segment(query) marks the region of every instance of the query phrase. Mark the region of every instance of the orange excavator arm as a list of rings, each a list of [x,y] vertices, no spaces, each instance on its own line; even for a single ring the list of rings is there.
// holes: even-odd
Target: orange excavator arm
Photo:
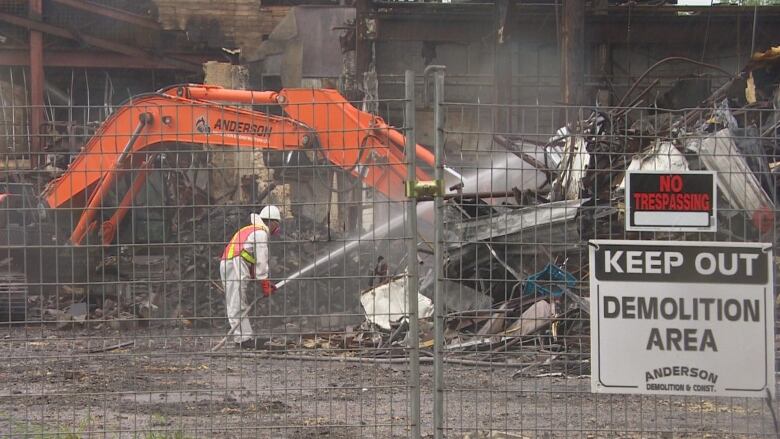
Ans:
[[[401,200],[404,196],[404,183],[407,174],[404,159],[405,137],[379,117],[357,109],[337,91],[332,89],[283,89],[280,93],[239,90],[231,90],[205,85],[190,85],[168,89],[165,93],[197,100],[212,101],[227,101],[245,104],[280,104],[288,117],[309,127],[316,132],[320,146],[326,159],[335,165],[348,170],[354,175],[392,200]],[[434,155],[421,145],[416,145],[416,156],[429,166],[434,167]],[[416,176],[420,179],[428,179],[427,174],[418,168]]]
[[[101,225],[104,245],[112,242],[118,227],[144,183],[150,167],[150,154],[164,151],[164,144],[172,142],[257,149],[294,150],[318,146],[325,159],[351,173],[393,200],[403,199],[406,169],[403,159],[404,137],[379,118],[358,110],[334,90],[285,89],[281,93],[223,89],[219,87],[199,85],[172,87],[160,93],[139,96],[120,108],[105,122],[64,174],[50,183],[44,191],[43,197],[50,208],[83,208],[71,236],[71,242],[78,245],[98,226],[96,218],[119,175],[128,170],[136,170],[135,179],[111,218]],[[281,105],[289,117],[276,116],[229,104]],[[426,149],[418,146],[417,154],[425,163],[433,164],[433,157]],[[427,179],[426,173],[418,169],[418,178]]]

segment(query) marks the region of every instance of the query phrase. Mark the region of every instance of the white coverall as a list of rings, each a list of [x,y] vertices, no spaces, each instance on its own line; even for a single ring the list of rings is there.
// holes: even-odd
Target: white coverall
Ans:
[[[227,316],[232,329],[234,342],[239,343],[252,339],[254,334],[248,317],[241,318],[241,314],[248,308],[247,295],[247,290],[249,283],[252,279],[250,263],[242,258],[239,250],[232,259],[220,261],[220,274],[226,294],[226,304]],[[269,268],[268,233],[263,230],[256,230],[250,234],[241,246],[241,250],[247,250],[256,260],[254,267],[254,279],[260,280],[268,278]],[[261,226],[262,220],[253,218],[253,223]]]

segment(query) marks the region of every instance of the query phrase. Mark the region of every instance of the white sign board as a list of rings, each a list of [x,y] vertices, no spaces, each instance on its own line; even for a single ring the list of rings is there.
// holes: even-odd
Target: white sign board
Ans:
[[[592,240],[590,244],[591,344],[591,391],[601,393],[670,394],[714,396],[766,397],[767,390],[775,397],[773,266],[771,245],[751,243]]]
[[[643,171],[627,171],[626,176],[626,231],[686,231],[713,232],[717,231],[717,175],[711,171],[690,171],[678,172],[641,170]]]

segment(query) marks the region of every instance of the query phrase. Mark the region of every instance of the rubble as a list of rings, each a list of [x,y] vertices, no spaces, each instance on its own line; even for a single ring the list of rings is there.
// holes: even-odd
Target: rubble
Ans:
[[[166,245],[157,247],[158,253],[145,246],[129,246],[126,252],[103,257],[94,271],[105,281],[82,286],[60,285],[53,294],[30,296],[31,300],[44,300],[36,306],[48,311],[41,316],[44,321],[75,321],[59,312],[81,302],[89,304],[89,312],[76,323],[100,327],[120,327],[133,320],[142,325],[169,325],[225,328],[224,292],[220,283],[219,262],[225,244],[236,230],[246,224],[253,207],[229,205],[199,210],[175,217],[173,230]],[[367,285],[368,280],[359,276],[376,262],[375,256],[368,257],[355,253],[329,268],[335,273],[338,269],[348,279],[308,278],[302,280],[264,304],[256,314],[260,316],[281,316],[277,318],[264,318],[258,323],[267,328],[278,326],[297,316],[322,330],[321,322],[304,316],[328,313],[361,313],[358,295],[351,295],[350,300],[342,300],[346,291],[358,291]],[[282,235],[271,243],[271,278],[279,280],[298,270],[322,252],[343,240],[342,234],[302,218],[287,218],[282,223]],[[328,309],[319,309],[327,303]]]
[[[12,272],[8,270],[7,264],[0,260],[0,322],[23,321],[33,317],[28,305],[35,305],[27,300],[28,294],[24,273]]]
[[[748,79],[744,99],[734,99],[734,88],[746,84],[734,80],[705,100],[707,109],[681,110],[642,107],[655,80],[625,107],[592,113],[559,129],[547,143],[506,136],[495,139],[548,180],[532,189],[518,187],[502,194],[454,194],[445,200],[445,288],[452,293],[445,296],[445,360],[464,364],[518,366],[514,376],[577,376],[589,373],[589,307],[587,243],[591,238],[638,237],[638,232],[624,231],[625,197],[624,175],[627,170],[712,170],[719,174],[719,232],[700,239],[756,238],[773,231],[779,164],[761,158],[774,156],[780,124],[780,78],[776,77],[780,48],[757,55],[741,76]],[[405,249],[400,238],[367,256],[353,250],[339,265],[329,267],[331,278],[324,276],[296,281],[297,288],[266,302],[258,312],[265,327],[275,328],[269,348],[287,351],[317,349],[321,355],[367,358],[405,356],[403,350],[409,347],[406,279],[398,262]],[[96,319],[114,328],[138,316],[145,320],[164,319],[184,325],[224,325],[223,293],[218,278],[219,255],[230,234],[246,221],[250,207],[228,206],[179,216],[173,231],[174,246],[161,255],[120,256],[104,262],[102,269],[115,270],[120,278],[132,272],[133,282],[90,309],[86,319],[65,316],[49,304],[41,304],[47,317],[75,322]],[[282,243],[272,243],[272,278],[279,279],[297,271],[333,242],[345,245],[344,237],[323,225],[297,218],[284,221]],[[435,277],[429,267],[430,255],[422,251],[418,302],[420,330],[419,348],[427,352],[433,346],[432,289]],[[305,315],[364,315],[362,323],[316,319]],[[83,301],[83,295],[70,291],[57,309]],[[682,240],[690,237],[683,232],[656,234],[661,239]],[[766,109],[758,119],[744,109]],[[297,322],[269,317],[301,315]],[[319,291],[340,300],[319,300]],[[672,90],[663,99],[678,103]]]
[[[445,223],[448,257],[445,266],[445,277],[494,298],[492,309],[469,314],[449,313],[446,351],[478,360],[503,361],[498,353],[515,350],[529,365],[518,370],[514,376],[540,376],[579,375],[589,373],[589,305],[587,248],[588,239],[639,236],[624,230],[624,175],[627,170],[715,170],[719,177],[719,231],[711,237],[690,237],[683,233],[656,233],[657,238],[674,240],[697,239],[732,240],[736,238],[754,240],[775,230],[774,211],[778,193],[774,176],[780,167],[764,158],[775,156],[780,116],[780,79],[777,75],[780,47],[756,55],[740,76],[749,79],[744,100],[731,98],[744,82],[732,81],[704,101],[709,110],[668,111],[640,107],[656,80],[626,107],[597,112],[561,128],[547,144],[536,144],[537,151],[545,154],[547,169],[540,169],[553,181],[550,193],[515,189],[521,196],[500,205],[486,205],[477,197],[449,198]],[[673,88],[664,98],[676,102]],[[749,112],[753,108],[772,109],[768,112]],[[527,148],[534,141],[519,139]]]

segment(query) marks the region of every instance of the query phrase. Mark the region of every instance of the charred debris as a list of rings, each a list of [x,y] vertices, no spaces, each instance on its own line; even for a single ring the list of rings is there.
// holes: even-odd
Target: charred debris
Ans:
[[[447,197],[445,220],[446,260],[443,267],[449,295],[486,298],[487,309],[447,306],[445,358],[499,367],[518,366],[515,375],[581,375],[589,373],[589,300],[587,240],[594,239],[634,239],[752,241],[772,238],[775,232],[774,209],[778,199],[779,161],[765,159],[777,156],[780,127],[780,46],[755,55],[743,71],[692,109],[667,110],[651,104],[688,101],[685,86],[676,87],[655,101],[650,99],[656,80],[639,91],[643,75],[616,108],[597,109],[562,127],[546,142],[511,136],[494,136],[494,144],[513,152],[547,176],[547,183],[541,191],[516,188],[505,194],[458,194]],[[717,233],[633,232],[625,231],[625,172],[632,169],[661,171],[712,170],[719,174],[718,227]],[[404,344],[396,333],[405,329],[402,311],[393,308],[393,298],[383,312],[400,317],[391,325],[373,318],[374,307],[365,307],[370,321],[384,330],[379,346]],[[430,324],[422,324],[421,347],[431,346]],[[420,316],[425,318],[429,303],[419,301]],[[648,72],[664,63],[690,60],[671,58],[652,66]],[[372,298],[388,294],[378,288],[370,293]]]
[[[509,135],[494,136],[493,144],[513,153],[545,175],[548,182],[540,189],[514,188],[510,193],[486,194],[451,193],[445,200],[446,282],[446,359],[457,363],[516,368],[516,375],[583,375],[589,373],[589,308],[587,240],[598,238],[681,240],[756,240],[773,235],[780,162],[765,159],[777,156],[780,127],[780,46],[755,55],[743,71],[692,109],[663,109],[658,102],[675,106],[690,99],[684,86],[674,87],[660,98],[652,99],[657,81],[643,82],[643,74],[616,107],[596,108],[564,125],[546,142]],[[400,241],[394,247],[372,252],[372,257],[347,256],[337,271],[340,279],[355,278],[358,282],[318,278],[302,288],[331,292],[331,297],[353,298],[328,301],[326,309],[305,301],[300,293],[261,307],[257,314],[269,317],[260,325],[278,330],[267,347],[287,352],[317,348],[321,355],[368,357],[402,357],[409,346],[404,248]],[[188,220],[176,224],[174,240],[183,244],[169,254],[132,258],[132,280],[102,303],[86,305],[85,292],[75,288],[37,305],[44,319],[77,323],[93,319],[112,327],[159,318],[173,326],[223,326],[224,306],[216,272],[221,246],[249,211],[236,206],[188,214]],[[624,175],[628,169],[679,170],[710,170],[729,177],[719,180],[718,233],[665,233],[629,232],[624,229],[625,200]],[[283,227],[289,239],[303,244],[283,248],[284,257],[275,257],[272,276],[280,278],[301,268],[301,261],[313,260],[332,231],[294,219]],[[431,251],[421,242],[419,314],[421,350],[433,347]],[[327,322],[312,316],[293,323],[271,318],[282,310],[314,315],[324,312],[356,317]],[[376,254],[384,254],[388,260],[376,260]],[[104,269],[118,262],[107,259]],[[657,65],[681,59],[661,60]],[[359,304],[353,299],[360,290]]]

